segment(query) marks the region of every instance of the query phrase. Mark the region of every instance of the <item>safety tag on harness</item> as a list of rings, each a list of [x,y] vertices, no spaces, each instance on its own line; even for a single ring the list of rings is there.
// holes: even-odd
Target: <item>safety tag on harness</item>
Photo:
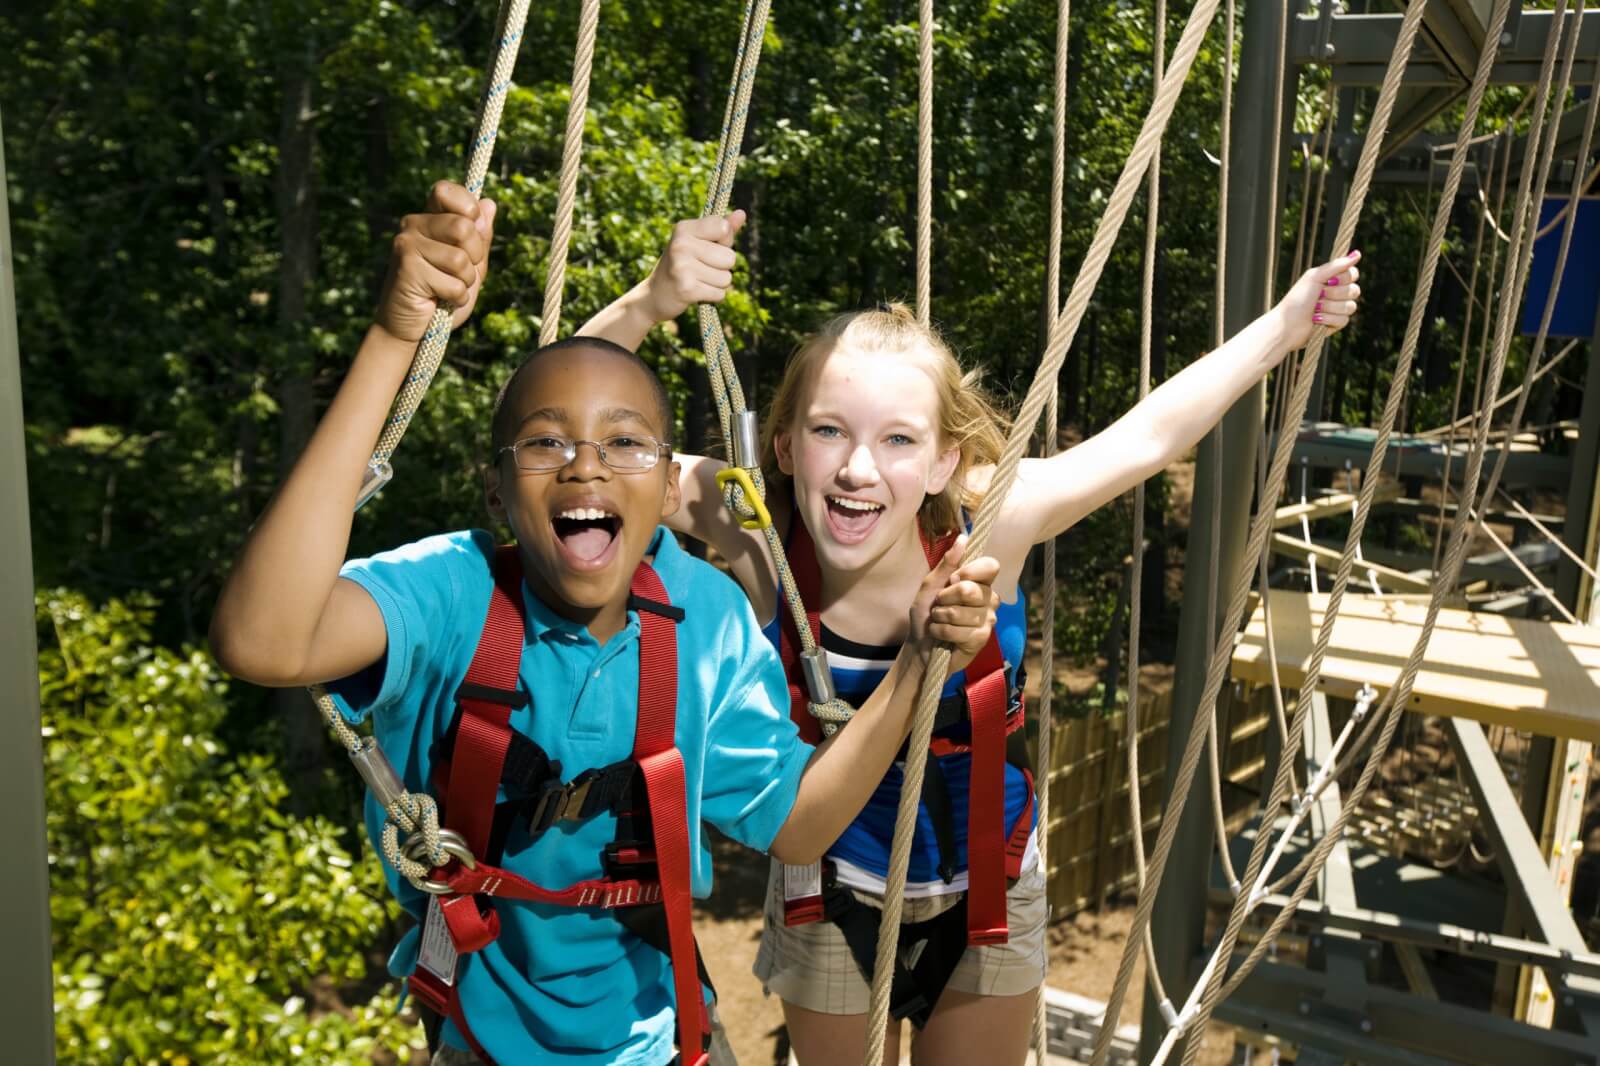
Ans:
[[[445,985],[450,986],[454,984],[458,960],[458,952],[452,940],[442,912],[438,896],[430,896],[427,910],[423,922],[418,960],[418,964],[426,969]]]
[[[823,917],[822,884],[822,868],[821,861],[802,866],[783,864],[784,912],[786,926],[796,926],[818,921]]]

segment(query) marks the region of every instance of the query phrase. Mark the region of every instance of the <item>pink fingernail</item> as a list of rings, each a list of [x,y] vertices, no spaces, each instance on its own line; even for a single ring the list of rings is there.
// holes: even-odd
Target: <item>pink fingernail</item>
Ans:
[[[1339,283],[1339,279],[1337,275],[1327,280],[1324,284],[1325,287],[1336,287]]]
[[[1323,319],[1322,315],[1318,314],[1313,314],[1313,322],[1318,323],[1322,323]]]
[[[1322,304],[1319,300],[1315,306],[1314,311],[1319,312],[1322,310]]]

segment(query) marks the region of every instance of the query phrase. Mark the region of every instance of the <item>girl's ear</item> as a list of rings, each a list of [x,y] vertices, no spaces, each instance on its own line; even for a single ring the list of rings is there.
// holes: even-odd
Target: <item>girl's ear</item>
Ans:
[[[960,457],[960,446],[951,446],[937,456],[930,472],[929,482],[925,492],[930,495],[938,495],[945,490],[958,465]]]
[[[788,431],[780,431],[774,435],[773,442],[779,468],[782,473],[792,478],[794,474],[794,466],[792,450],[792,434]]]

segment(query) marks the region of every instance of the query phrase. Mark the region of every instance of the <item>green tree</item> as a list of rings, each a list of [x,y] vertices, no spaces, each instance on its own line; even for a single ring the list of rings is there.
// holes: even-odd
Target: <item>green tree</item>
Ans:
[[[335,825],[323,817],[297,818],[284,813],[286,786],[270,758],[257,754],[230,756],[215,735],[226,710],[225,685],[209,657],[193,647],[175,651],[150,643],[151,600],[142,595],[95,605],[78,593],[56,588],[37,596],[58,1052],[62,1060],[85,1064],[326,1062],[361,1063],[408,1057],[421,1032],[397,1014],[392,988],[375,994],[368,959],[375,946],[390,941],[396,916],[371,849],[353,858]]]

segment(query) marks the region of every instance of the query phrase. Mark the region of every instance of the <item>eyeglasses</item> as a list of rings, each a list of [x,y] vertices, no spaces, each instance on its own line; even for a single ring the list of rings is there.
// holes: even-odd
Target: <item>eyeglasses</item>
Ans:
[[[542,435],[517,441],[501,449],[498,455],[511,452],[518,469],[529,472],[547,472],[563,468],[576,460],[578,445],[587,444],[594,446],[601,461],[611,469],[620,473],[643,472],[653,468],[663,454],[670,454],[670,447],[650,437],[638,435],[616,435],[600,441],[567,438],[551,435]]]

